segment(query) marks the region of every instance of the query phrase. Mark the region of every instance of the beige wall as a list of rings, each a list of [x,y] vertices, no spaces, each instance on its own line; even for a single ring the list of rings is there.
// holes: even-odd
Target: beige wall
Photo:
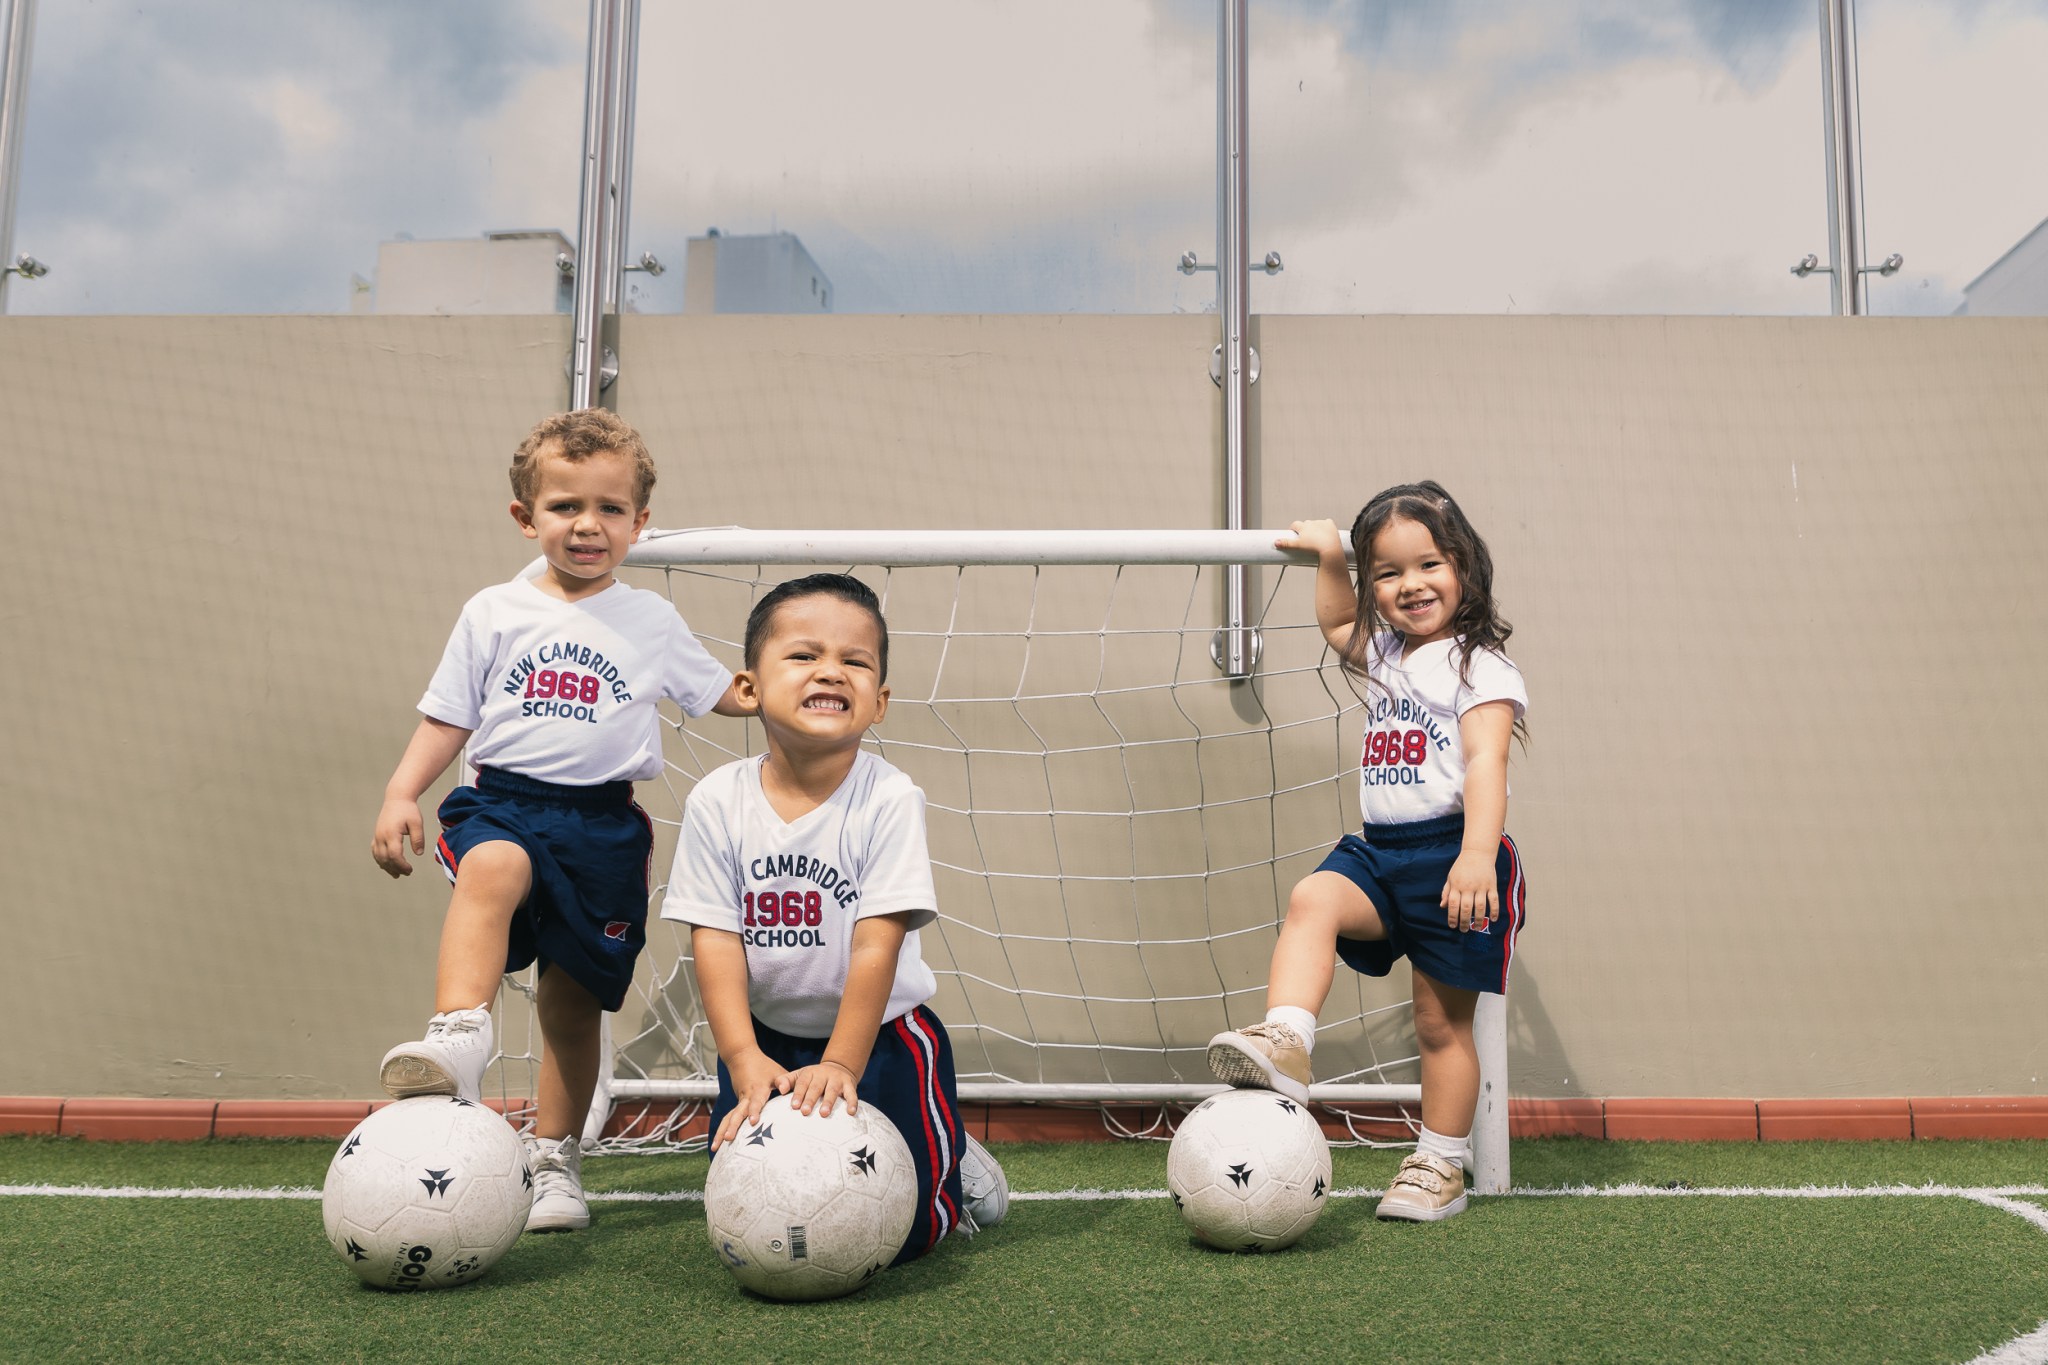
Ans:
[[[1349,515],[1382,484],[1433,475],[1459,495],[1489,539],[1534,701],[1510,819],[1530,866],[1532,916],[1511,1005],[1513,1090],[1532,1095],[2039,1093],[2048,1044],[2037,1000],[2048,944],[2033,860],[2048,728],[2030,692],[2048,645],[2048,322],[1594,318],[1262,318],[1257,521]],[[535,415],[562,402],[566,318],[366,318],[0,319],[6,485],[16,493],[0,784],[1,1094],[329,1097],[370,1094],[376,1055],[418,1022],[445,890],[432,869],[394,887],[365,852],[375,802],[459,602],[528,558],[503,509],[505,456]],[[857,318],[625,318],[617,406],[644,429],[663,466],[657,525],[1180,526],[1218,520],[1215,393],[1205,374],[1211,318]]]

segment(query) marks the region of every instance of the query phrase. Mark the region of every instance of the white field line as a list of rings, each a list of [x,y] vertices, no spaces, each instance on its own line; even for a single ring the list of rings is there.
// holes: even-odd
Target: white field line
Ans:
[[[2048,1185],[1977,1187],[1934,1185],[1759,1187],[1735,1186],[1656,1186],[1627,1184],[1614,1186],[1516,1187],[1509,1196],[1540,1198],[1573,1197],[1673,1198],[1678,1197],[1848,1198],[1917,1196],[1966,1198],[2019,1216],[2048,1232],[2048,1212],[2018,1199],[2048,1196]],[[64,1197],[123,1199],[269,1200],[316,1200],[322,1191],[308,1187],[117,1187],[40,1185],[0,1185],[0,1197]],[[1163,1200],[1170,1197],[1166,1189],[1125,1189],[1077,1188],[1053,1191],[1012,1191],[1010,1199],[1021,1202],[1085,1202]],[[702,1203],[702,1191],[589,1191],[587,1197],[594,1202],[647,1203]],[[1378,1197],[1383,1191],[1378,1187],[1348,1187],[1330,1190],[1331,1198]]]

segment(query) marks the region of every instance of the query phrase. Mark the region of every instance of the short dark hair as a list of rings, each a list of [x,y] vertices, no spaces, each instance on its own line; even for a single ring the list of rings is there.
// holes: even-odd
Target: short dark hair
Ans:
[[[754,670],[777,610],[786,603],[805,597],[820,595],[833,596],[866,610],[874,621],[879,637],[878,682],[885,683],[888,675],[889,636],[879,599],[870,587],[852,575],[840,573],[818,573],[783,582],[761,597],[753,606],[748,617],[743,643],[743,661],[745,669]]]

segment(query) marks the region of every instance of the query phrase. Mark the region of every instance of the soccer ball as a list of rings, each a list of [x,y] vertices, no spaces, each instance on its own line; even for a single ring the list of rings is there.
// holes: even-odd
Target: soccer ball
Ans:
[[[1208,1097],[1182,1121],[1171,1142],[1167,1162],[1169,1192],[1188,1227],[1208,1245],[1235,1251],[1270,1251],[1291,1246],[1316,1222],[1327,1199],[1332,1169],[1329,1145],[1315,1119],[1304,1106],[1267,1089],[1239,1089]]]
[[[500,1114],[454,1095],[404,1099],[374,1111],[352,1131],[331,1160],[322,1196],[326,1238],[357,1276],[373,1287],[406,1291],[457,1285],[481,1276],[520,1237],[532,1200],[532,1178],[524,1142]]]
[[[861,1287],[892,1262],[910,1232],[915,1213],[917,1178],[909,1148],[890,1121],[870,1104],[850,1114],[841,1101],[830,1115],[799,1113],[786,1096],[776,1096],[715,1155],[705,1185],[707,1224],[712,1247],[742,1287],[775,1299],[808,1300],[841,1296]]]

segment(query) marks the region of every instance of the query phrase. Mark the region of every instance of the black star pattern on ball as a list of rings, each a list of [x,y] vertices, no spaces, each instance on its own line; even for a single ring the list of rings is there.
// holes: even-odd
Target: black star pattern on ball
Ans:
[[[1229,1177],[1235,1186],[1242,1188],[1248,1184],[1251,1178],[1251,1169],[1248,1163],[1232,1163],[1228,1170]]]
[[[1177,1192],[1169,1191],[1171,1198],[1176,1209],[1183,1208],[1183,1201]]]
[[[1324,1197],[1326,1190],[1325,1182],[1319,1174],[1316,1179],[1312,1192],[1312,1198],[1320,1198]]]
[[[353,1238],[347,1240],[346,1253],[358,1262],[367,1259],[367,1254]]]
[[[531,1170],[529,1166],[522,1166],[522,1173],[524,1188],[530,1191],[533,1186],[533,1178]]]
[[[752,1136],[747,1139],[748,1145],[763,1145],[773,1137],[772,1124],[760,1127]]]
[[[1298,1106],[1293,1102],[1285,1097],[1280,1097],[1276,1096],[1276,1101],[1281,1109],[1285,1112],[1291,1114],[1297,1112]]]
[[[872,1279],[885,1267],[880,1263],[875,1263],[868,1268],[862,1275],[863,1282]]]
[[[360,1135],[351,1134],[345,1143],[339,1154],[339,1158],[345,1158],[353,1154],[361,1143]]]
[[[458,1106],[471,1108],[477,1107],[475,1102],[458,1095],[448,1097]]]
[[[477,1269],[481,1261],[480,1256],[472,1256],[457,1260],[449,1267],[452,1273],[458,1275],[467,1274]]]
[[[454,1181],[449,1175],[448,1169],[428,1169],[425,1176],[419,1181],[432,1197],[444,1196]]]
[[[876,1155],[869,1147],[863,1146],[850,1154],[851,1168],[866,1173],[872,1173],[876,1167]]]

